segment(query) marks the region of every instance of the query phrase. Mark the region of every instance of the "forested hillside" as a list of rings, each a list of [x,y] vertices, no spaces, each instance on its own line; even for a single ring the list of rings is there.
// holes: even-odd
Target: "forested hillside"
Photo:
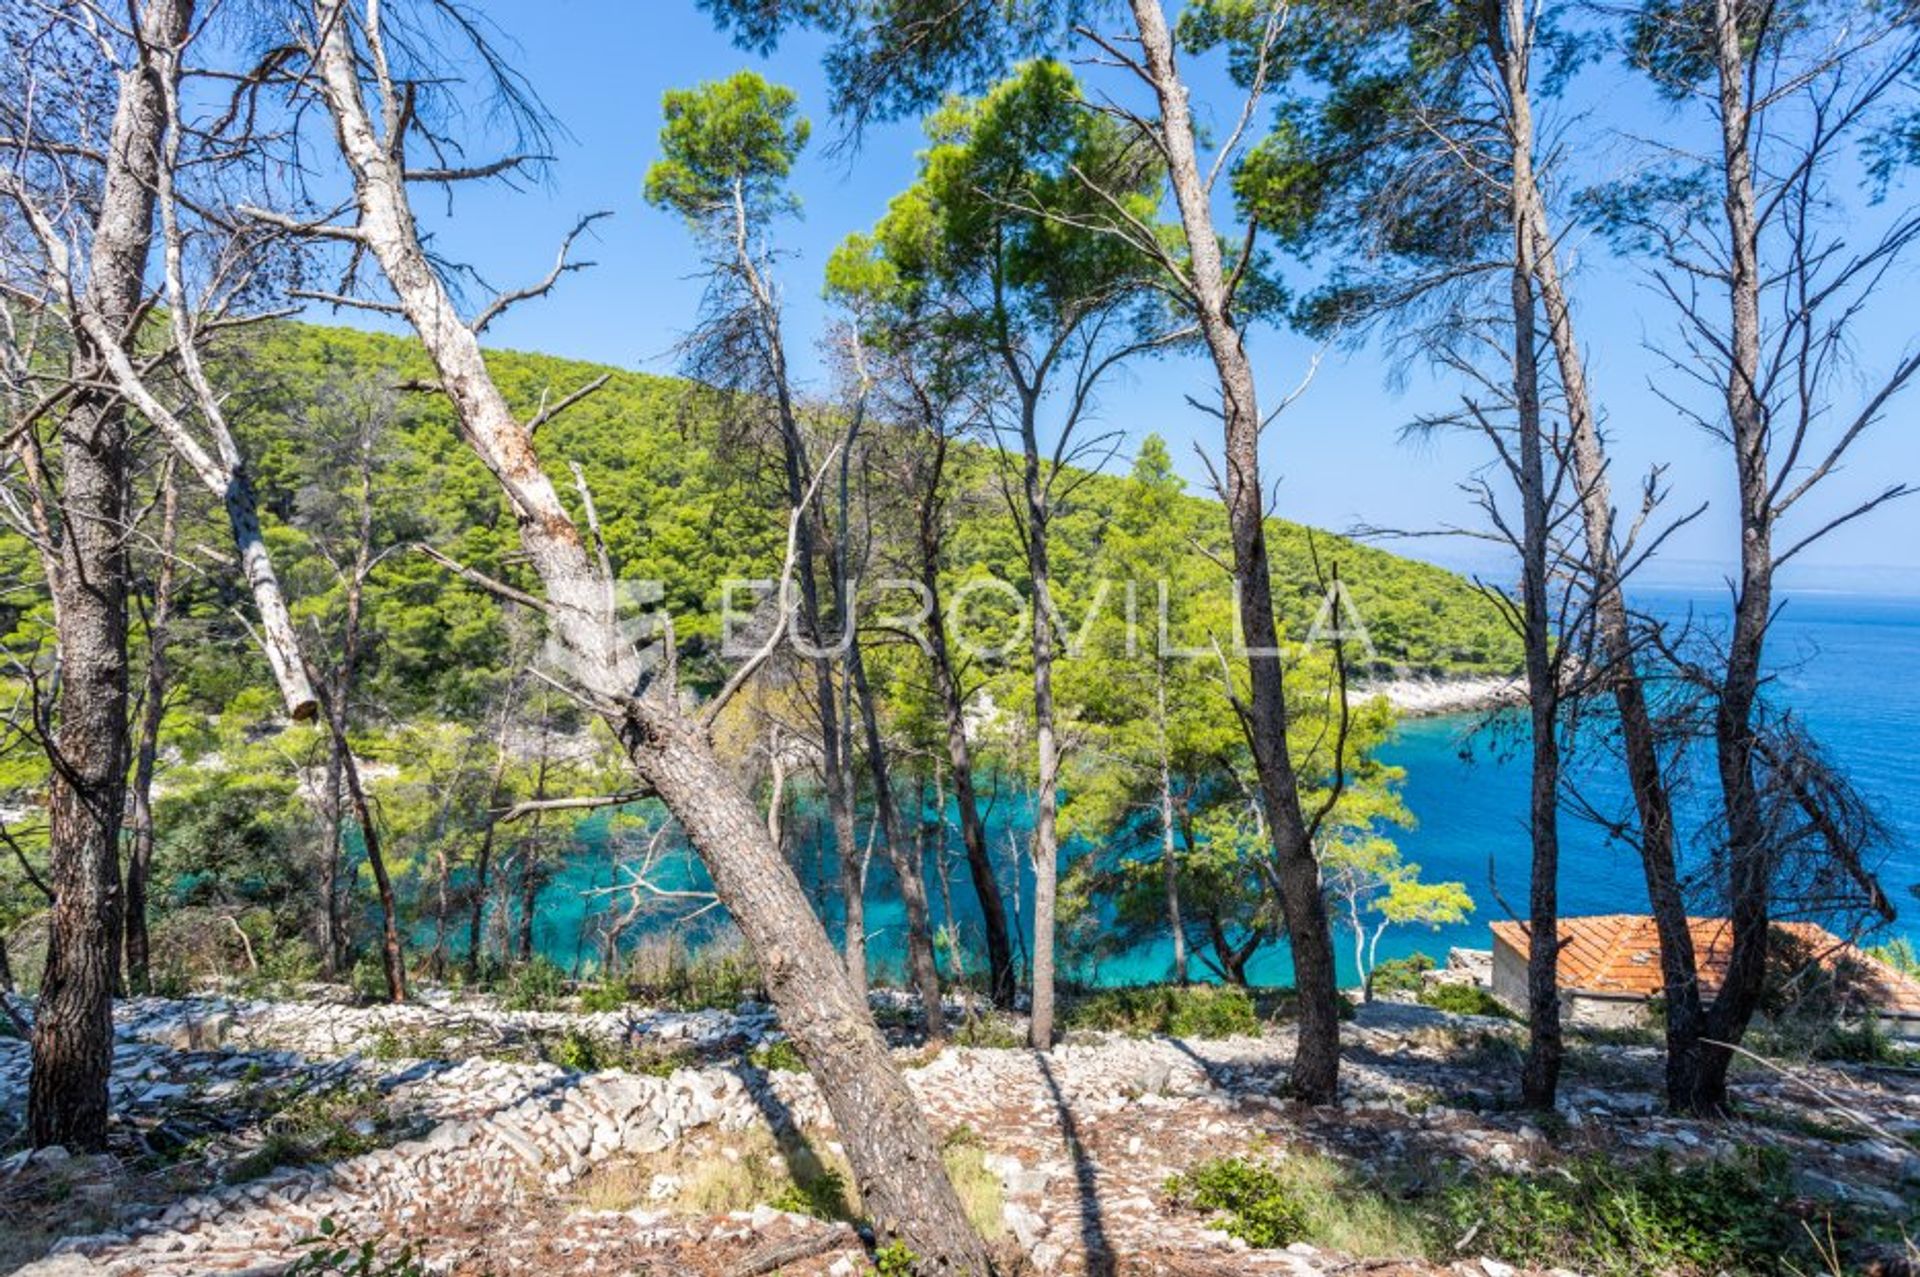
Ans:
[[[323,543],[330,514],[348,506],[357,477],[346,437],[357,413],[383,417],[374,477],[375,543],[380,550],[425,541],[478,570],[512,576],[513,531],[497,491],[456,434],[443,397],[407,391],[431,380],[425,359],[411,341],[351,329],[284,323],[251,334],[226,360],[227,385],[244,406],[235,415],[297,597],[311,599],[330,587]],[[592,491],[612,561],[622,579],[661,581],[687,659],[708,682],[720,672],[706,661],[718,636],[722,580],[769,578],[778,570],[786,518],[769,443],[743,433],[737,408],[685,381],[599,367],[547,355],[500,351],[488,360],[515,405],[529,414],[605,376],[605,385],[540,429],[541,447],[568,500],[578,501],[564,467],[579,464]],[[1325,604],[1326,576],[1337,569],[1379,658],[1379,671],[1438,675],[1514,671],[1518,642],[1475,586],[1455,574],[1337,536],[1273,520],[1275,594],[1290,637],[1304,636]],[[508,642],[496,603],[417,555],[390,553],[370,577],[368,609],[380,638],[368,651],[380,671],[377,700],[398,707],[424,707],[506,667]],[[988,448],[963,453],[951,566],[956,578],[986,574],[1019,585],[1025,570]],[[1105,535],[1124,485],[1125,457],[1075,489],[1070,508],[1058,521],[1061,611],[1076,625],[1101,575],[1118,576],[1103,557]],[[1191,494],[1174,514],[1198,557],[1225,537],[1218,501]],[[1152,610],[1151,583],[1141,582],[1143,618]]]

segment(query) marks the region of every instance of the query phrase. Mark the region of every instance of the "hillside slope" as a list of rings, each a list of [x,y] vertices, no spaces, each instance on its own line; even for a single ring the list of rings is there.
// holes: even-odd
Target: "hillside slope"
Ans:
[[[502,387],[529,414],[604,375],[605,386],[540,429],[539,442],[550,471],[572,501],[571,463],[580,466],[593,494],[613,561],[622,579],[660,581],[696,680],[714,671],[702,658],[718,635],[722,583],[730,578],[765,578],[777,569],[785,521],[771,453],[751,445],[755,407],[685,382],[537,354],[501,351],[488,356]],[[455,433],[444,399],[395,389],[427,377],[427,365],[413,341],[344,328],[285,323],[254,333],[224,363],[236,417],[290,574],[324,590],[323,565],[310,562],[311,540],[286,525],[314,521],[316,508],[351,481],[351,457],[340,445],[341,417],[369,411],[394,414],[380,447],[376,542],[427,541],[482,570],[514,578],[513,529],[496,489]],[[1373,646],[1380,674],[1453,675],[1511,671],[1518,659],[1514,640],[1496,611],[1472,584],[1454,573],[1282,520],[1272,522],[1275,594],[1289,636],[1305,636],[1324,604],[1322,573],[1336,567]],[[418,695],[445,696],[477,669],[498,665],[506,640],[492,604],[415,556],[399,555],[376,570],[372,609],[383,616],[381,676]],[[976,444],[960,455],[952,546],[956,571],[993,573],[1021,588],[1020,553],[995,476],[996,453]],[[1103,473],[1080,483],[1055,527],[1058,592],[1068,618],[1080,615],[1102,574],[1101,535],[1127,480]],[[1189,494],[1183,510],[1195,546],[1224,543],[1224,514],[1218,502]],[[877,519],[892,510],[883,475],[868,477]],[[889,575],[884,561],[870,575]]]

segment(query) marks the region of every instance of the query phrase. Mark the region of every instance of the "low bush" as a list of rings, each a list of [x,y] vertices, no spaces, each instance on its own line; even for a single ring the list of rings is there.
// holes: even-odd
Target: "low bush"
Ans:
[[[1662,1157],[1632,1168],[1597,1157],[1568,1165],[1561,1174],[1476,1176],[1451,1187],[1442,1195],[1442,1236],[1480,1225],[1475,1245],[1512,1263],[1543,1267],[1569,1267],[1597,1277],[1621,1277],[1653,1271],[1684,1275],[1789,1273],[1796,1258],[1808,1259],[1811,1239],[1796,1208],[1787,1159],[1779,1150],[1755,1150],[1732,1159],[1681,1167]]]
[[[378,1242],[368,1239],[356,1241],[346,1236],[330,1217],[320,1220],[318,1236],[303,1240],[304,1253],[286,1271],[287,1277],[426,1277],[427,1269],[416,1258],[412,1244],[405,1244],[389,1256]]]
[[[744,944],[736,935],[714,940],[692,950],[677,936],[658,936],[625,953],[618,978],[628,997],[684,1010],[731,1009],[743,1001],[757,999],[762,992],[758,972]]]
[[[283,1166],[340,1161],[369,1152],[385,1143],[395,1125],[379,1092],[364,1086],[341,1086],[298,1094],[261,1121],[262,1142],[227,1167],[224,1177],[228,1183],[243,1183],[262,1177]]]
[[[1068,1030],[1112,1031],[1137,1036],[1166,1036],[1200,1038],[1220,1038],[1239,1035],[1258,1035],[1262,1022],[1250,994],[1235,986],[1156,986],[1100,990],[1080,996],[1069,1005],[1062,1020]]]
[[[1206,1162],[1168,1180],[1165,1186],[1168,1195],[1181,1206],[1219,1216],[1218,1228],[1256,1248],[1280,1248],[1304,1238],[1308,1230],[1307,1214],[1286,1184],[1279,1171],[1267,1161],[1242,1158],[1224,1158]]]
[[[565,972],[546,958],[537,957],[528,962],[517,965],[507,973],[500,989],[501,1005],[509,1010],[542,1011],[555,1009],[569,997],[571,991]]]
[[[749,1061],[755,1068],[768,1072],[806,1072],[806,1066],[797,1049],[788,1038],[779,1038],[761,1044],[749,1052]]]
[[[1371,973],[1370,988],[1375,995],[1394,994],[1419,994],[1424,987],[1423,974],[1437,968],[1436,960],[1420,951],[1403,958],[1383,960],[1374,966]]]
[[[1512,1020],[1517,1018],[1483,988],[1469,984],[1439,984],[1423,988],[1417,996],[1421,1004],[1453,1014],[1471,1015]]]
[[[986,1012],[967,1019],[953,1031],[951,1040],[957,1046],[986,1049],[1018,1049],[1026,1046],[1026,1040],[1005,1018],[993,1012]]]
[[[1595,1157],[1530,1174],[1490,1174],[1467,1170],[1439,1181],[1390,1183],[1369,1179],[1317,1153],[1215,1159],[1168,1181],[1167,1190],[1176,1203],[1217,1216],[1217,1226],[1252,1246],[1271,1247],[1302,1240],[1360,1257],[1423,1257],[1438,1263],[1459,1258],[1461,1238],[1471,1238],[1471,1251],[1530,1269],[1570,1269],[1596,1277],[1632,1277],[1653,1272],[1678,1277],[1774,1277],[1836,1268],[1820,1252],[1866,1233],[1861,1217],[1817,1218],[1793,1189],[1787,1158],[1776,1149],[1752,1149],[1724,1160],[1681,1166],[1662,1156],[1635,1165]]]

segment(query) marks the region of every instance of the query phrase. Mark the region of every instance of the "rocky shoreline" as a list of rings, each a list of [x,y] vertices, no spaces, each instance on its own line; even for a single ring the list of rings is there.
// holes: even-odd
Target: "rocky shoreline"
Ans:
[[[424,1271],[469,1273],[662,1271],[725,1274],[764,1272],[843,1277],[871,1266],[858,1233],[786,1199],[712,1208],[710,1168],[837,1154],[826,1109],[808,1076],[781,1059],[774,1018],[757,1004],[726,1011],[523,1012],[442,992],[404,1008],[212,997],[122,1003],[114,1073],[115,1152],[97,1157],[18,1153],[0,1163],[0,1209],[16,1220],[47,1211],[42,1257],[18,1271],[41,1276],[285,1272],[325,1230],[390,1249],[409,1244]],[[1347,1031],[1342,1103],[1316,1109],[1277,1099],[1292,1045],[1289,1027],[1211,1042],[1079,1033],[1053,1052],[914,1045],[907,1001],[882,993],[878,1012],[902,1039],[896,1055],[937,1133],[974,1159],[998,1247],[1038,1272],[1325,1273],[1351,1270],[1351,1260],[1307,1245],[1256,1251],[1167,1200],[1166,1180],[1205,1159],[1266,1147],[1315,1152],[1364,1168],[1414,1164],[1540,1168],[1582,1155],[1714,1157],[1755,1141],[1785,1148],[1806,1191],[1900,1212],[1912,1208],[1920,1161],[1909,1148],[1856,1135],[1823,1138],[1833,1105],[1868,1113],[1899,1141],[1920,1133],[1920,1090],[1866,1071],[1820,1068],[1816,1102],[1801,1083],[1761,1073],[1740,1082],[1747,1122],[1707,1126],[1659,1114],[1657,1052],[1648,1046],[1594,1045],[1575,1057],[1555,1131],[1513,1108],[1485,1054],[1515,1040],[1516,1026],[1390,1003],[1365,1007]],[[358,1104],[337,1157],[264,1158],[289,1114],[334,1095]],[[1504,1263],[1468,1252],[1450,1266],[1410,1260],[1370,1268],[1383,1274],[1512,1273]],[[0,1111],[24,1103],[26,1044],[0,1039]],[[580,1063],[572,1068],[524,1051],[531,1040],[572,1042]]]
[[[1524,704],[1526,695],[1524,680],[1517,676],[1488,675],[1459,677],[1416,677],[1370,681],[1353,689],[1351,695],[1355,700],[1365,700],[1375,696],[1384,696],[1397,712],[1406,717],[1429,717],[1452,714],[1476,713]]]

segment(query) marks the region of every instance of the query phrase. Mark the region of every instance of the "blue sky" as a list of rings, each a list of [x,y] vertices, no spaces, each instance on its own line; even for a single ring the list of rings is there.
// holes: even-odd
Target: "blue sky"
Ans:
[[[821,143],[832,137],[817,40],[799,36],[765,60],[735,48],[689,0],[486,0],[484,8],[504,33],[534,87],[566,129],[548,181],[532,189],[463,192],[450,216],[421,207],[441,249],[474,263],[497,286],[539,278],[578,213],[610,210],[583,252],[597,267],[568,277],[550,298],[512,311],[489,331],[489,342],[661,373],[674,371],[672,347],[693,317],[700,292],[696,256],[680,224],[641,200],[642,175],[655,155],[661,93],[749,66],[796,89],[816,125],[816,141],[794,174],[805,215],[782,235],[792,347],[809,353],[800,370],[818,387],[822,373],[812,351],[828,320],[818,283],[827,252],[848,232],[867,227],[912,176],[921,133],[914,121],[873,128],[852,155],[830,155]],[[1379,349],[1325,351],[1306,394],[1267,432],[1263,460],[1269,481],[1279,478],[1278,514],[1338,531],[1364,524],[1421,529],[1474,520],[1459,484],[1487,456],[1473,439],[1403,444],[1398,428],[1418,413],[1455,404],[1460,390],[1415,371],[1400,385]],[[1710,502],[1708,514],[1676,538],[1648,579],[1703,586],[1720,580],[1731,554],[1731,480],[1723,454],[1649,390],[1648,379],[1663,369],[1654,349],[1673,340],[1672,314],[1648,289],[1643,272],[1591,241],[1575,241],[1576,295],[1595,388],[1605,404],[1624,498],[1650,463],[1664,462],[1686,505]],[[1155,431],[1168,439],[1188,480],[1198,487],[1206,474],[1193,445],[1217,449],[1218,423],[1189,407],[1185,396],[1208,397],[1209,366],[1186,357],[1139,364],[1108,389],[1103,423],[1136,439]],[[1803,587],[1920,593],[1920,498],[1891,508],[1808,552],[1794,577]],[[1629,134],[1675,138],[1685,131],[1628,76],[1604,65],[1588,73],[1563,111],[1576,166],[1589,175],[1617,175],[1634,151]],[[1919,399],[1901,404],[1833,485],[1833,510],[1890,479],[1920,479]],[[1864,326],[1857,353],[1867,369],[1885,365],[1912,339],[1911,269],[1889,282],[1885,307]],[[1264,399],[1269,405],[1298,384],[1319,347],[1294,334],[1266,330],[1252,340]],[[1499,568],[1475,546],[1424,540],[1403,548],[1457,566]],[[1205,67],[1197,75],[1200,118],[1229,121],[1237,104]],[[1861,201],[1853,212],[1865,225],[1884,213]]]

